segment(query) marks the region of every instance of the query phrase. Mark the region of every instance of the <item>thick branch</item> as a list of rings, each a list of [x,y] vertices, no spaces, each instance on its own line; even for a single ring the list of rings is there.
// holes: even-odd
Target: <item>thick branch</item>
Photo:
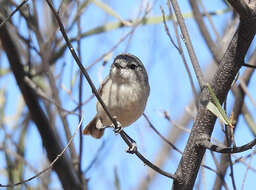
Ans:
[[[244,105],[244,95],[245,95],[240,85],[237,87],[233,86],[232,90],[231,88],[233,94],[235,95],[235,101],[233,109],[233,117],[235,122],[234,131],[235,133],[237,122],[238,124],[239,117],[243,109],[241,108],[245,107],[243,108],[247,107]],[[219,171],[224,178],[225,175],[229,164],[228,159],[229,161],[229,155],[225,154],[222,154],[221,157],[220,166],[221,166]],[[248,85],[252,75],[254,71],[254,69],[247,68],[241,77],[240,80],[244,81],[246,85]],[[220,178],[216,178],[215,181],[213,190],[220,190],[222,186],[223,182],[223,178],[221,181]],[[255,50],[249,61],[249,65],[250,64],[256,65],[256,52]],[[224,143],[226,146],[230,146],[231,143],[226,140],[225,139]]]
[[[30,112],[30,114],[37,127],[42,138],[43,144],[46,150],[49,161],[52,162],[56,157],[62,150],[63,148],[58,140],[57,136],[54,132],[48,120],[39,103],[39,100],[35,92],[28,84],[25,80],[25,73],[22,65],[20,56],[14,42],[11,37],[9,32],[6,27],[6,24],[0,28],[0,38],[2,42],[3,49],[4,49],[8,58],[11,68],[21,92]],[[62,184],[64,190],[68,190],[75,189],[79,190],[83,188],[80,186],[78,178],[66,156],[64,154],[55,164],[53,168],[56,172]],[[0,19],[1,23],[3,21]]]
[[[248,17],[250,12],[251,12],[246,2],[244,1],[246,0],[228,0],[228,1],[232,6],[239,14],[240,16],[245,18]]]
[[[247,51],[255,34],[256,25],[252,18],[251,20],[241,21],[237,30],[233,37],[217,71],[214,77],[211,82],[211,85],[217,97],[222,104],[229,90],[234,79],[242,64]],[[212,114],[202,105],[200,105],[198,114],[196,120],[194,124],[189,138],[181,160],[178,168],[176,172],[176,180],[174,180],[174,189],[192,189],[203,157],[205,152],[205,148],[198,146],[198,137],[205,135],[210,138],[213,130],[216,119],[216,117]],[[203,89],[200,100],[209,100],[209,95],[207,89]]]

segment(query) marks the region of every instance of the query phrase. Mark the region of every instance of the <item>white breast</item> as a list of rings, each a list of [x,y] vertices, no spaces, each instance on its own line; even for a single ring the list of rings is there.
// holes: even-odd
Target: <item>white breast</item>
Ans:
[[[102,98],[104,102],[108,108],[111,114],[116,117],[116,118],[122,125],[124,127],[129,125],[138,119],[144,111],[147,100],[149,93],[149,89],[145,87],[136,82],[120,84],[121,83],[114,83],[111,79],[105,83],[104,87],[102,90]],[[97,110],[103,124],[104,125],[110,125],[111,123],[101,105],[97,102]]]

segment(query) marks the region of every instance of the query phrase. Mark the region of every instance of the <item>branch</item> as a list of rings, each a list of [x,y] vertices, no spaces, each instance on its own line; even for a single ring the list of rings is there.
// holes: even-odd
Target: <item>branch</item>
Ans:
[[[194,70],[195,73],[199,84],[201,90],[204,86],[204,79],[203,74],[196,56],[190,39],[189,34],[186,27],[183,16],[182,15],[181,11],[177,2],[177,0],[170,0],[174,9],[176,17],[180,27],[182,35],[183,35],[185,45],[186,45]]]
[[[242,152],[254,148],[252,147],[256,145],[256,139],[253,140],[247,144],[244,145],[239,147],[232,147],[234,148],[228,147],[224,147],[224,148],[213,144],[207,140],[205,140],[201,142],[200,141],[200,145],[207,149],[220,153],[228,153],[230,154]]]
[[[237,30],[232,39],[226,52],[222,59],[219,67],[213,78],[210,83],[213,90],[220,102],[222,104],[229,90],[234,79],[242,65],[244,58],[253,39],[256,31],[256,23],[252,18],[247,20],[241,20]],[[176,172],[176,180],[174,180],[174,189],[192,189],[203,157],[206,149],[202,146],[198,146],[197,142],[199,137],[203,135],[210,137],[212,133],[216,119],[216,117],[212,114],[200,103],[198,113],[192,129],[185,149],[182,157],[180,161],[179,166]],[[200,100],[202,101],[206,100],[210,100],[209,94],[207,89],[203,89],[201,93]]]
[[[83,118],[81,118],[80,122],[77,127],[73,135],[72,135],[64,149],[62,150],[60,154],[59,153],[53,161],[52,161],[48,167],[39,172],[35,175],[34,176],[22,181],[18,182],[14,184],[10,184],[4,185],[0,184],[0,187],[13,187],[24,184],[38,177],[39,177],[46,172],[51,169],[58,160],[59,159],[61,158],[67,149],[70,145],[77,133],[81,126]]]
[[[29,85],[25,80],[25,71],[24,71],[19,53],[12,38],[11,38],[10,34],[5,25],[0,28],[0,38],[2,42],[3,49],[4,49],[8,58],[11,68],[24,99],[27,105],[32,119],[36,125],[42,138],[43,146],[45,147],[49,161],[52,162],[56,157],[58,153],[62,151],[62,147],[58,137],[53,130],[52,126],[50,124],[48,119],[40,105],[38,97],[33,89]],[[66,155],[63,155],[55,164],[53,168],[56,172],[61,182],[63,187],[65,190],[76,189],[80,190],[81,188],[78,178],[71,165]],[[0,21],[2,21],[1,17]]]
[[[171,142],[162,135],[161,134],[153,125],[146,114],[144,112],[143,115],[147,121],[149,125],[156,134],[165,142],[171,147],[175,150],[181,154],[182,154],[182,151],[180,150]]]
[[[244,18],[248,17],[251,11],[248,6],[248,4],[244,1],[246,0],[228,0],[228,1],[235,10],[239,13],[240,17],[244,17]]]
[[[8,20],[20,9],[21,9],[21,7],[25,4],[27,4],[25,3],[29,0],[24,0],[19,6],[18,5],[14,11],[11,11],[13,12],[9,15],[8,16],[6,19],[3,19],[5,20],[0,23],[0,28],[4,25],[5,25]]]
[[[92,90],[93,94],[94,94],[106,113],[109,118],[114,125],[114,128],[118,130],[120,129],[120,127],[117,122],[110,113],[105,104],[101,98],[96,88],[86,70],[81,63],[65,31],[64,27],[58,14],[55,10],[51,3],[47,0],[46,1],[55,17],[56,18],[60,28],[60,30],[63,36],[72,55],[80,69],[83,74],[87,80]],[[167,177],[174,179],[176,177],[175,176],[166,172],[162,170],[158,167],[153,164],[149,161],[135,149],[131,153],[135,154],[138,158],[139,158],[147,165],[159,173]],[[122,129],[118,132],[130,149],[134,148],[134,142]]]
[[[217,49],[216,50],[216,45],[214,41],[213,41],[209,32],[205,24],[203,19],[203,15],[201,13],[197,3],[199,1],[193,0],[189,0],[190,4],[191,5],[194,17],[196,20],[196,22],[208,47],[212,53],[215,61],[216,62],[218,63],[220,61],[222,53]]]

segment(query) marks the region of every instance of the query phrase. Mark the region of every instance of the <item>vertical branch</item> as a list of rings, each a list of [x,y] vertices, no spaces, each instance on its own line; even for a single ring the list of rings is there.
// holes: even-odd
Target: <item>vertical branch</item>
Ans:
[[[235,132],[239,117],[242,111],[242,108],[244,104],[244,92],[241,87],[240,85],[236,88],[232,88],[232,91],[235,96],[235,101],[234,106],[232,111],[233,115],[233,120],[235,121],[234,128],[234,132]],[[221,166],[219,170],[220,173],[223,178],[221,179],[217,177],[216,178],[215,180],[213,189],[216,190],[220,190],[223,184],[224,177],[226,173],[229,163],[229,155],[227,154],[222,154],[221,157],[220,162],[220,166]],[[244,81],[246,85],[248,85],[251,77],[255,69],[247,68],[241,77],[240,80]],[[255,50],[249,61],[250,66],[251,65],[255,65],[256,63],[256,52]],[[232,145],[226,139],[224,143],[224,144],[228,146]]]
[[[205,106],[201,104],[194,124],[184,152],[179,164],[176,174],[177,180],[174,180],[174,189],[192,189],[205,151],[205,147],[198,146],[199,139],[209,139],[212,133],[216,119],[214,115],[207,110]],[[233,37],[216,73],[215,73],[214,77],[210,83],[217,97],[222,104],[229,90],[234,79],[242,64],[247,51],[251,43],[256,31],[256,24],[252,16],[252,19],[245,20],[241,20],[237,30]],[[203,89],[201,95],[200,100],[208,100],[210,98],[206,89]]]
[[[2,44],[3,48],[5,51],[9,61],[11,68],[24,99],[28,107],[32,119],[35,123],[37,127],[42,138],[42,141],[47,153],[48,159],[52,162],[62,150],[61,144],[58,140],[57,136],[50,125],[48,119],[40,105],[39,100],[35,92],[25,80],[26,75],[22,65],[20,56],[16,46],[9,33],[5,25],[0,28],[0,37]],[[82,189],[77,176],[75,172],[70,164],[70,160],[67,157],[67,155],[63,155],[56,163],[53,168],[56,172],[62,184],[63,190],[72,190],[70,189],[80,190]]]
[[[80,183],[83,183],[82,163],[83,144],[83,139],[82,128],[80,128],[79,131],[79,158],[78,171],[79,175]],[[81,71],[80,70],[79,77],[79,96],[78,94],[79,103],[78,107],[79,107],[79,119],[78,123],[80,121],[82,117],[82,113],[83,89],[83,76]],[[77,48],[78,52],[78,56],[81,61],[82,61],[81,50],[81,23],[80,14],[77,18],[78,37],[77,44],[78,44]],[[77,0],[77,5],[79,11],[80,4],[80,0]]]
[[[204,86],[204,79],[203,74],[196,56],[190,39],[189,34],[186,27],[183,16],[182,15],[181,11],[178,4],[176,0],[170,0],[174,9],[176,17],[180,27],[182,35],[183,35],[184,41],[188,51],[193,67],[199,84],[201,90]]]
[[[190,4],[192,8],[193,13],[199,28],[206,43],[208,47],[212,53],[215,60],[215,62],[219,62],[221,58],[221,53],[217,51],[216,46],[210,35],[210,34],[204,23],[202,15],[200,11],[196,0],[189,0]]]

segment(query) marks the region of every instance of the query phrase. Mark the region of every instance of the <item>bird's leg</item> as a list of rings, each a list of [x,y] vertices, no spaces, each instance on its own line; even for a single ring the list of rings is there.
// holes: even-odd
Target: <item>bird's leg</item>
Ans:
[[[119,134],[122,129],[122,126],[120,122],[116,119],[118,117],[114,116],[113,117],[116,121],[117,125],[112,124],[112,126],[114,129],[115,134]]]
[[[135,142],[130,136],[125,133],[125,135],[130,142],[130,146],[127,148],[126,152],[132,154],[136,152],[137,150],[136,140]]]
[[[117,124],[116,126],[113,122],[111,125],[101,126],[102,129],[105,128],[103,129],[108,128],[113,128],[115,133],[115,134],[119,134],[121,132],[122,128],[122,126],[120,122],[118,121],[116,116],[113,116],[113,117],[115,120]]]

